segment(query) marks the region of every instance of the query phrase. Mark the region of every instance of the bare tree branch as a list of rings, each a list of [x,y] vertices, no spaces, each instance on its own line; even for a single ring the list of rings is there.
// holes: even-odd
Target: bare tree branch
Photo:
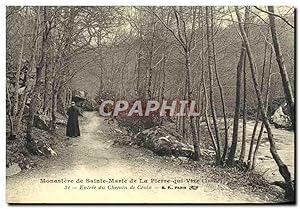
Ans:
[[[272,15],[279,18],[285,22],[287,24],[294,29],[294,27],[291,23],[287,22],[289,21],[287,20],[283,17],[274,13],[272,13],[268,11],[258,8],[260,7],[254,6],[256,9],[267,14]]]

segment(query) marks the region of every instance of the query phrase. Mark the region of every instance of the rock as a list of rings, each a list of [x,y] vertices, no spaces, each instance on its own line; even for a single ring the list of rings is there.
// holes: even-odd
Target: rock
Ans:
[[[72,101],[74,101],[76,103],[77,107],[78,107],[82,108],[84,103],[87,98],[87,93],[84,91],[77,90],[73,90],[72,93]]]
[[[148,129],[145,130],[136,134],[133,138],[134,143],[138,145],[146,148],[153,151],[156,154],[162,156],[172,156],[172,155],[176,157],[180,156],[190,158],[192,157],[194,152],[192,146],[188,144],[185,144],[179,141],[180,137],[176,137],[173,135],[177,135],[172,131],[169,131],[169,130],[163,127],[159,126],[160,127],[155,127]]]
[[[86,111],[93,111],[97,110],[97,102],[95,100],[88,98],[85,100],[84,101],[82,105],[83,110]]]
[[[73,90],[72,95],[73,98],[82,99],[80,100],[85,100],[86,99],[87,93],[84,91],[77,90]]]
[[[42,130],[47,130],[45,131],[49,130],[49,127],[50,123],[49,125],[50,118],[44,115],[35,115],[34,118],[34,124],[33,122],[34,127],[35,127]]]
[[[50,130],[51,122],[51,120],[49,116],[44,115],[40,115],[36,114],[34,118],[34,127],[38,128],[39,129],[47,131]],[[67,122],[67,121],[66,117],[61,114],[57,112],[56,115],[56,119],[55,124],[58,125],[62,125],[66,126]]]
[[[14,163],[7,168],[6,169],[6,176],[10,176],[18,174],[18,173],[22,171],[21,170],[20,166],[16,163]]]
[[[25,145],[27,149],[31,154],[45,156],[49,156],[49,155],[53,156],[57,156],[57,154],[50,146],[50,145],[40,140],[37,140],[33,139],[31,140],[27,140],[26,145]]]
[[[59,125],[63,125],[66,126],[67,122],[67,120],[65,116],[57,112],[56,115],[56,120],[55,124]]]
[[[291,125],[291,121],[289,117],[284,111],[284,108],[285,110],[287,106],[286,102],[285,104],[281,105],[274,113],[271,117],[271,122],[274,123],[275,128],[283,128],[290,129],[292,124]]]

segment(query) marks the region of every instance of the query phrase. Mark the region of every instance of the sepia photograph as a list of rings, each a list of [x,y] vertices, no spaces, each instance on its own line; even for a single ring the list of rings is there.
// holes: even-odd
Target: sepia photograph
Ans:
[[[296,146],[296,109],[295,105],[296,89],[296,8],[292,6],[226,6],[178,5],[162,6],[64,6],[54,5],[36,6],[6,5],[6,79],[6,154],[6,200],[7,204],[273,204],[295,204]]]

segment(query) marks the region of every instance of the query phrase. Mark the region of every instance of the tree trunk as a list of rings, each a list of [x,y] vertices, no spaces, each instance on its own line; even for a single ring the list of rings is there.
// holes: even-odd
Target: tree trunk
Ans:
[[[206,13],[207,33],[207,41],[208,47],[207,45],[208,61],[209,79],[209,83],[210,91],[209,89],[210,101],[211,113],[212,115],[215,133],[216,139],[217,150],[216,161],[217,165],[221,164],[220,163],[221,158],[220,149],[220,137],[219,130],[216,113],[215,110],[214,98],[213,81],[212,65],[211,60],[212,62],[211,42],[212,44],[211,37],[211,25],[209,16],[209,7],[206,7]]]
[[[242,164],[244,162],[246,145],[247,133],[247,110],[247,77],[246,60],[246,56],[244,57],[243,70],[243,125],[242,130],[243,128],[242,143],[241,150],[239,160]],[[250,22],[249,13],[250,8],[251,7],[247,6],[245,8],[245,22]],[[245,28],[245,32],[249,37],[249,24],[247,24],[243,27]]]
[[[186,118],[187,117],[182,117],[182,135],[185,141],[186,141],[187,135],[187,128],[186,121],[187,123]],[[187,88],[187,75],[186,78],[184,85],[183,98],[185,100],[186,100]]]
[[[24,47],[26,36],[27,20],[25,20],[25,21],[22,32],[22,37],[21,46],[20,50],[19,55],[18,65],[16,73],[14,80],[14,91],[12,94],[12,98],[10,104],[10,123],[11,132],[10,133],[9,139],[13,140],[16,139],[16,138],[19,133],[20,128],[18,125],[17,115],[19,107],[19,95],[18,93],[20,85],[19,87],[19,85],[21,70],[23,63],[23,59]],[[27,12],[27,7],[26,9],[26,14]]]
[[[272,60],[273,50],[271,50],[270,54],[269,65],[268,78],[268,82],[266,91],[265,100],[265,111],[268,112],[269,92],[270,87],[271,83],[272,69]],[[247,166],[251,167],[252,171],[255,168],[256,158],[257,153],[259,148],[262,135],[264,127],[264,125],[262,122],[260,132],[258,137],[257,140],[256,146],[254,151],[252,161],[252,165],[250,164]],[[249,153],[250,155],[250,152]]]
[[[227,161],[227,165],[232,166],[234,162],[235,154],[237,146],[238,140],[239,125],[240,109],[241,101],[240,103],[241,97],[241,91],[240,93],[241,87],[241,81],[244,63],[246,55],[245,45],[244,41],[242,44],[241,51],[237,68],[236,89],[236,97],[235,108],[234,117],[233,128],[232,143],[230,149],[230,150]],[[245,9],[245,19],[248,19],[248,14],[249,14],[247,9]],[[245,25],[246,28],[246,23],[244,23]]]
[[[243,125],[242,130],[243,128],[242,134],[243,132],[242,138],[242,142],[240,155],[239,160],[240,162],[244,162],[245,155],[246,143],[247,133],[246,128],[247,116],[246,97],[247,93],[246,80],[246,55],[245,57],[243,69]]]
[[[213,22],[213,15],[212,6],[211,8],[211,32],[212,48],[214,65],[215,73],[216,78],[219,89],[221,102],[222,106],[223,117],[224,121],[224,138],[225,136],[224,143],[224,151],[222,155],[221,161],[224,162],[227,154],[228,144],[228,127],[227,123],[226,108],[223,93],[223,89],[220,81],[218,72],[217,67],[216,55],[215,50],[214,36],[213,27],[214,29]]]
[[[190,126],[192,135],[194,150],[194,159],[195,161],[199,161],[200,159],[200,151],[199,140],[198,142],[197,137],[196,130],[194,120],[194,116],[190,116]],[[190,54],[187,50],[186,55],[186,63],[187,79],[186,78],[187,84],[187,95],[189,103],[189,108],[192,98],[191,81],[191,73],[190,58]]]
[[[140,82],[141,78],[141,52],[142,48],[141,47],[141,43],[139,44],[139,49],[137,55],[137,64],[136,68],[137,74],[136,91],[136,94],[139,99],[141,96],[141,86]],[[140,39],[140,43],[141,41],[141,36],[140,38],[141,35],[139,34]]]
[[[56,81],[54,80],[52,81],[51,92],[51,117],[50,126],[50,130],[53,131],[55,130],[56,117],[57,107],[57,100],[58,94],[56,90]]]
[[[41,56],[38,64],[36,68],[36,76],[35,83],[33,91],[33,94],[30,102],[28,119],[27,128],[26,134],[27,142],[32,142],[32,129],[34,121],[34,116],[35,116],[37,100],[39,95],[42,73],[42,71],[44,67],[45,61],[46,45],[48,33],[47,18],[47,8],[45,5],[43,8],[43,19],[44,17],[43,24],[44,28],[43,33],[41,49]]]
[[[259,108],[258,106],[256,111],[257,111],[255,119],[255,123],[252,134],[250,144],[248,156],[247,163],[247,168],[248,170],[251,166],[251,161],[253,149],[255,138],[257,127],[259,123]],[[268,45],[267,39],[265,43],[264,53],[264,57],[262,73],[260,91],[261,89],[261,94],[263,91],[264,82],[264,78],[266,65],[267,47]],[[270,77],[270,73],[272,62],[272,50],[271,48],[270,54],[269,71],[269,75]],[[267,88],[266,98],[268,95],[268,90],[270,83],[268,83]],[[267,81],[270,82],[270,80]]]
[[[287,103],[289,107],[289,111],[290,117],[292,124],[293,129],[294,129],[295,117],[294,115],[295,111],[294,97],[290,83],[289,79],[284,62],[283,56],[281,50],[277,35],[277,33],[275,19],[274,15],[270,14],[269,15],[270,26],[273,42],[276,58],[280,72],[284,92]],[[272,6],[268,6],[268,10],[270,13],[274,13],[274,7]]]
[[[205,102],[204,105],[204,114],[205,120],[207,127],[208,133],[209,133],[216,156],[216,165],[218,162],[218,158],[217,160],[218,152],[216,141],[211,129],[210,124],[208,117],[207,111],[208,101],[208,97],[206,87],[206,83],[204,73],[202,75],[203,82],[204,98]]]
[[[147,94],[149,99],[151,99],[152,95],[151,88],[152,84],[153,70],[153,58],[154,44],[155,32],[155,28],[154,15],[152,15],[152,28],[150,48],[149,55],[149,60],[148,73],[148,77]]]

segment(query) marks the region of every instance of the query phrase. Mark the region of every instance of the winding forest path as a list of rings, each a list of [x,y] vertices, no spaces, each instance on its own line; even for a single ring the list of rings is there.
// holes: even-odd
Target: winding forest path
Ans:
[[[131,202],[140,203],[171,203],[182,202],[191,203],[250,202],[265,202],[261,198],[254,194],[229,189],[225,184],[210,182],[206,179],[195,174],[181,167],[176,168],[168,163],[162,164],[161,156],[148,159],[141,154],[130,159],[123,156],[131,150],[124,147],[118,147],[112,146],[113,138],[109,137],[108,133],[109,129],[104,119],[98,116],[97,112],[86,112],[80,120],[81,130],[81,137],[70,140],[70,145],[64,150],[58,151],[59,156],[55,158],[51,157],[43,168],[24,171],[16,175],[7,178],[7,202],[12,203],[16,203],[20,202],[25,203],[127,203]],[[129,189],[132,184],[128,183],[102,184],[106,189],[98,189],[101,184],[91,183],[67,183],[63,184],[53,183],[40,183],[40,179],[62,179],[60,178],[73,179],[95,179],[136,179],[137,183],[133,184],[134,186],[143,185],[143,189]],[[160,184],[140,183],[140,179],[146,180],[155,179],[163,180],[186,179],[199,179],[200,183],[188,183],[176,184],[182,187],[186,186],[186,189],[175,189],[175,185],[171,183]],[[95,185],[97,189],[80,189],[80,185],[91,186]],[[171,185],[172,189],[161,189],[162,185],[166,186]],[[190,186],[200,186],[195,190],[189,190]],[[108,185],[116,189],[108,189]],[[128,189],[123,189],[125,185]],[[151,188],[147,187],[149,184]]]

